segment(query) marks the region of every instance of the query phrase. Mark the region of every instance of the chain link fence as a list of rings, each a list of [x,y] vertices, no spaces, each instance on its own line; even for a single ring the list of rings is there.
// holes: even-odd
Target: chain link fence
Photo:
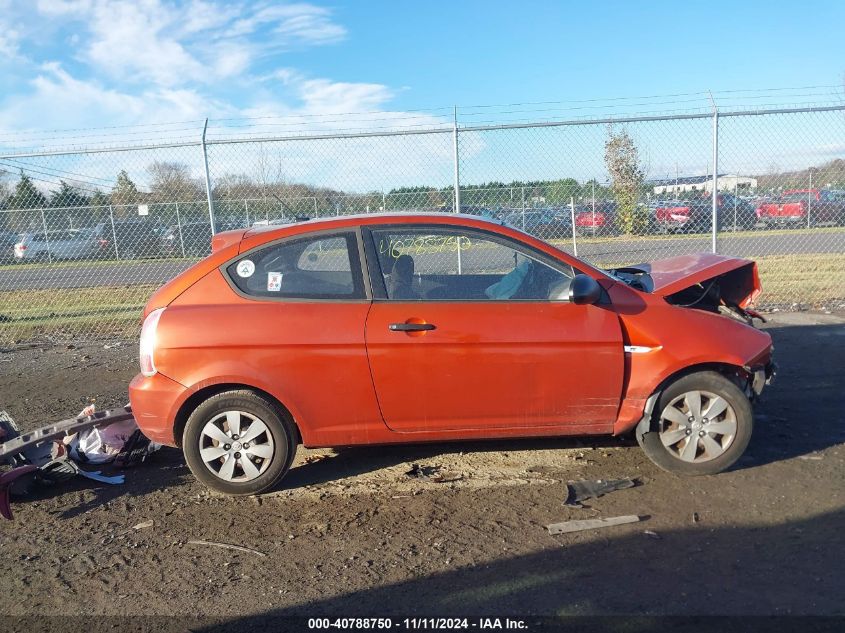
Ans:
[[[0,156],[0,342],[7,343],[39,336],[62,338],[135,335],[143,303],[156,288],[209,253],[211,235],[220,231],[320,217],[387,211],[462,212],[492,218],[540,237],[602,268],[700,252],[714,252],[757,260],[764,287],[759,308],[838,307],[845,303],[845,106],[491,125],[445,125],[399,131],[224,139],[115,148],[14,153]]]

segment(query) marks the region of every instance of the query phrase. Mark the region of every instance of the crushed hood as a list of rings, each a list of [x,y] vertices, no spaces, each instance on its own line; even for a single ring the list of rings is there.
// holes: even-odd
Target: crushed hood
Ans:
[[[756,263],[745,259],[705,253],[663,259],[618,269],[614,273],[648,275],[649,281],[640,280],[639,284],[643,290],[666,297],[673,295],[698,285],[705,285],[718,277],[723,299],[742,308],[750,306],[762,291]]]

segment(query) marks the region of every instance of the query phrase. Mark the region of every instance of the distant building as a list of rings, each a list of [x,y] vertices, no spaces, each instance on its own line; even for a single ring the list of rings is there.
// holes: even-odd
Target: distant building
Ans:
[[[676,195],[681,193],[698,191],[703,192],[708,192],[712,190],[712,176],[703,175],[701,176],[671,178],[652,181],[654,195]],[[757,179],[733,174],[720,174],[717,179],[717,188],[721,191],[737,191],[748,192],[757,188]]]

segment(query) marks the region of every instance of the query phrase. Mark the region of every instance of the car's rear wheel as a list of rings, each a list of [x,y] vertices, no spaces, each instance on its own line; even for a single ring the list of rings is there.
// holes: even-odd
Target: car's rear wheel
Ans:
[[[664,390],[657,402],[648,432],[638,435],[639,443],[648,457],[660,468],[679,475],[707,475],[722,472],[734,464],[743,454],[751,437],[753,425],[753,414],[749,400],[736,384],[721,374],[707,371],[690,374],[679,379]]]
[[[189,467],[198,480],[214,490],[231,495],[247,495],[261,493],[273,487],[288,471],[296,449],[296,437],[292,421],[266,398],[250,390],[233,390],[214,395],[199,405],[189,417],[183,435],[183,450]]]

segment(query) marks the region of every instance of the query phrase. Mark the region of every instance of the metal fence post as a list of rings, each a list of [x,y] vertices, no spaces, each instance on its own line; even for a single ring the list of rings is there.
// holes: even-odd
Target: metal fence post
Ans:
[[[734,210],[733,227],[733,231],[736,232],[737,230],[738,193],[738,173],[735,181],[734,202]]]
[[[574,196],[571,196],[570,201],[571,228],[572,233],[573,249],[573,253],[577,258],[577,245],[575,229],[575,213]]]
[[[177,201],[175,204],[176,211],[177,227],[179,235],[180,245],[183,259],[186,256],[180,217],[179,210],[179,205]]]
[[[713,181],[711,201],[712,220],[711,233],[711,249],[714,254],[717,252],[718,210],[718,143],[719,115],[717,106],[711,95],[710,97],[713,107],[713,139],[712,143],[713,155]]]
[[[42,208],[40,211],[42,221],[42,225],[44,233],[46,248],[47,246],[47,251],[48,261],[52,264],[52,258],[50,244],[44,211]]]
[[[115,225],[114,221],[113,212],[113,206],[109,204],[110,222],[112,231],[114,248],[115,253],[115,257],[118,261],[120,259],[116,235]]]
[[[454,199],[453,201],[455,213],[460,213],[460,186],[459,163],[459,148],[458,131],[457,106],[454,106],[453,138],[454,170]]]
[[[813,191],[812,190],[812,169],[809,172],[809,186],[808,197],[807,220],[807,229],[811,228],[811,212]]]
[[[215,233],[215,228],[213,202],[211,187],[207,153],[206,134],[208,122],[208,118],[206,118],[203,129],[201,146],[203,155],[204,164],[205,182],[210,226],[212,237]]]
[[[245,210],[246,220],[245,227],[249,229],[250,223],[250,217],[249,213],[248,200],[244,200],[244,204]]]
[[[525,190],[524,186],[521,186],[521,206],[522,226],[522,230],[525,231],[525,214],[526,210],[525,205]]]

